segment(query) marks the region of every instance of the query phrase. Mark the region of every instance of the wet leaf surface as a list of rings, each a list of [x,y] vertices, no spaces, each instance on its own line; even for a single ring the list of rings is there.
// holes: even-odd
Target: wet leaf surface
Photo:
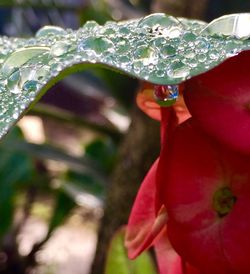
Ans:
[[[195,75],[205,72],[242,51],[250,49],[249,31],[243,31],[249,20],[249,14],[236,14],[217,19],[209,24],[200,21],[177,18],[160,13],[150,15],[144,18],[116,23],[117,22],[107,22],[103,27],[92,21],[87,22],[83,27],[76,31],[69,29],[65,30],[54,26],[47,26],[39,30],[35,37],[27,39],[0,37],[0,136],[6,134],[9,129],[25,112],[31,106],[55,83],[68,74],[85,69],[90,66],[103,66],[155,84],[168,85],[175,85]]]

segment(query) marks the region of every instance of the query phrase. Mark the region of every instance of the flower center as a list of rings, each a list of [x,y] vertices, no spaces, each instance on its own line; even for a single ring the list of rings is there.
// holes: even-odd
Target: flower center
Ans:
[[[223,187],[221,188],[215,192],[213,199],[213,207],[217,213],[220,218],[221,216],[221,218],[227,215],[231,210],[237,199],[233,194],[230,188],[228,187]]]

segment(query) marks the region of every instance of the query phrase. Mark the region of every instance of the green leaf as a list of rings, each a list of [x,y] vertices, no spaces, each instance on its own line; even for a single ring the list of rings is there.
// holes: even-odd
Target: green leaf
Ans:
[[[18,189],[23,186],[23,184],[30,182],[34,173],[34,168],[32,158],[25,154],[20,152],[11,152],[1,143],[0,150],[0,214],[1,218],[0,229],[0,238],[7,232],[13,220],[15,201],[16,194]],[[10,133],[6,139],[13,140],[22,140],[22,134],[19,128],[14,128]]]
[[[19,152],[24,154],[28,154],[33,157],[40,159],[51,159],[55,161],[58,161],[67,165],[71,170],[84,172],[91,175],[97,179],[101,178],[105,175],[92,160],[88,158],[83,156],[81,157],[73,156],[67,153],[60,149],[55,147],[48,144],[35,144],[29,143],[23,140],[11,140],[10,138],[6,138],[1,144],[0,146],[10,153]],[[103,182],[106,180],[102,179],[101,182]]]
[[[53,85],[68,74],[94,66],[99,66],[122,72],[136,78],[158,84],[177,84],[193,76],[207,71],[243,50],[250,50],[250,44],[249,33],[246,27],[249,23],[249,13],[245,14],[231,15],[208,25],[200,21],[177,18],[160,13],[150,15],[144,18],[120,22],[107,22],[103,27],[92,21],[87,22],[83,27],[76,31],[62,29],[58,27],[48,26],[39,30],[34,38],[26,39],[0,37],[0,88],[0,136],[4,135],[9,129],[25,112],[31,106]]]
[[[98,162],[100,167],[107,172],[112,170],[114,164],[116,159],[117,153],[116,147],[115,147],[114,143],[112,143],[110,139],[106,138],[101,138],[103,139],[96,139],[90,143],[85,147],[85,152],[86,156],[87,156]]]
[[[78,172],[74,171],[70,170],[72,171],[69,171],[63,176],[62,181],[65,182],[63,186],[64,189],[67,190],[67,186],[71,186],[73,187],[80,192],[81,191],[86,192],[99,197],[103,197],[104,196],[106,184],[104,184],[106,178],[99,178],[89,173],[84,170],[82,172]]]
[[[115,234],[113,238],[110,246],[106,263],[105,274],[157,274],[153,261],[148,252],[145,252],[138,257],[137,259],[133,260],[128,259],[126,250],[124,246],[124,235],[125,233],[123,228]]]
[[[63,224],[66,219],[70,214],[72,210],[76,205],[75,203],[63,190],[59,189],[57,193],[56,200],[53,212],[51,219],[49,223],[48,234],[49,235],[54,229]]]

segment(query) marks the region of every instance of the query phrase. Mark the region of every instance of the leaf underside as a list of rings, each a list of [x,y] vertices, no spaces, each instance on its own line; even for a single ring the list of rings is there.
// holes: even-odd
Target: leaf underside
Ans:
[[[124,73],[136,78],[156,84],[178,84],[191,77],[207,71],[242,51],[250,49],[249,33],[241,33],[246,24],[246,20],[250,24],[249,14],[230,15],[229,17],[222,17],[209,24],[201,21],[173,17],[160,13],[150,15],[144,18],[116,23],[117,22],[108,22],[103,26],[98,25],[95,21],[90,21],[77,31],[51,26],[44,27],[37,32],[36,36],[29,39],[0,37],[0,137],[6,134],[11,127],[50,87],[68,74],[94,66],[101,66]],[[235,22],[240,25],[235,31]]]

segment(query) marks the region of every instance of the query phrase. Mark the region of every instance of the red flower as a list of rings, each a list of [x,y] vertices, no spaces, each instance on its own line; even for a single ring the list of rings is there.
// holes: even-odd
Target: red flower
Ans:
[[[193,78],[185,82],[184,99],[193,118],[185,121],[190,115],[182,101],[169,108],[162,109],[162,116],[149,97],[138,96],[137,103],[146,113],[150,108],[150,116],[157,119],[161,118],[162,128],[162,147],[160,157],[155,163],[144,180],[134,205],[127,228],[126,244],[131,258],[136,256],[145,249],[154,244],[158,259],[160,273],[168,274],[248,274],[250,267],[249,255],[250,206],[248,201],[250,197],[250,112],[249,108],[250,96],[250,80],[248,67],[250,63],[250,54],[245,52],[224,62],[219,66],[208,72]],[[144,104],[149,100],[151,104]]]
[[[160,174],[158,171],[159,159],[157,159],[149,171],[142,184],[133,207],[127,228],[126,239],[126,245],[128,249],[128,254],[130,258],[134,258],[139,255],[142,251],[154,245],[158,261],[160,273],[165,274],[199,274],[196,269],[185,263],[172,247],[168,240],[166,227],[167,221],[167,213],[157,190],[157,178]],[[150,88],[152,93],[152,86],[146,85],[143,92],[137,97],[137,102],[140,108],[155,119],[160,119],[162,116],[162,144],[164,148],[166,143],[164,140],[170,136],[177,124],[190,116],[182,100],[175,105],[175,109],[171,108],[162,108],[162,115],[161,115],[159,106],[154,101],[150,95]]]

